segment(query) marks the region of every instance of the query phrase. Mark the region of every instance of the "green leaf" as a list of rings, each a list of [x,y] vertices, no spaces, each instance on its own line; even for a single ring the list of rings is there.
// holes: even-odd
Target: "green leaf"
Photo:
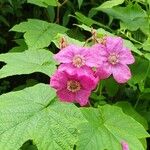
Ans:
[[[97,10],[102,9],[111,8],[118,5],[122,4],[124,1],[125,0],[110,0],[103,3],[103,4],[96,8],[94,9],[99,9]]]
[[[0,71],[0,78],[3,78],[8,76],[24,74],[28,74],[36,72],[40,72],[45,74],[49,76],[54,72],[56,68],[56,64],[52,57],[53,55],[51,52],[43,49],[39,49],[35,50],[31,50],[33,51],[27,50],[23,52],[1,54],[0,57],[0,61],[2,61],[6,63],[6,64]]]
[[[146,12],[139,6],[141,5],[135,4],[133,5],[127,5],[127,7],[119,7],[119,6],[109,9],[98,9],[96,10],[100,10],[104,12],[105,12],[115,18],[119,19],[123,21],[133,20],[138,18],[142,18],[146,17]]]
[[[139,98],[143,100],[148,100],[149,102],[150,98],[149,100],[150,94],[150,88],[144,88],[144,89],[141,94]]]
[[[58,33],[65,33],[67,30],[67,28],[61,26],[53,23],[50,23],[43,21],[35,19],[30,19],[26,22],[23,22],[18,25],[16,25],[10,30],[13,31],[26,33],[24,35],[25,40],[27,44],[30,49],[32,48],[33,49],[48,47],[52,41]]]
[[[112,78],[107,78],[109,79],[104,80],[104,85],[109,96],[112,97],[116,95],[119,89],[119,84],[118,86],[117,82],[114,82],[116,81]]]
[[[146,51],[150,52],[150,37],[146,38],[148,39],[143,43],[143,49]]]
[[[135,0],[138,2],[142,2],[140,3],[147,5],[145,4],[149,4],[150,6],[150,0]]]
[[[41,7],[48,7],[49,5],[53,6],[57,6],[59,4],[58,1],[59,0],[27,0],[27,2],[33,4],[37,5]]]
[[[83,0],[78,0],[79,10],[83,2]]]
[[[52,6],[48,6],[46,10],[47,12],[47,16],[50,22],[54,22],[56,16],[54,15],[56,15],[55,12],[55,8]]]
[[[136,60],[134,64],[132,65],[131,66],[132,77],[129,81],[129,83],[135,84],[144,82],[144,79],[145,81],[149,73],[150,69],[150,61],[144,59],[140,57],[136,57]]]
[[[145,129],[148,130],[148,124],[146,120],[144,119],[146,118],[144,118],[132,107],[130,103],[123,101],[125,102],[118,102],[114,105],[121,107],[119,108],[122,108],[123,112],[128,115],[135,119],[137,121],[144,126]]]
[[[96,23],[95,21],[90,18],[89,18],[85,16],[81,13],[80,12],[76,12],[75,14],[77,19],[78,20],[84,24],[88,25],[89,26],[90,26]]]
[[[131,41],[127,40],[124,39],[124,43],[126,47],[127,47],[132,51],[140,56],[144,55],[143,54],[140,50],[139,51]]]
[[[0,22],[4,23],[5,25],[9,27],[10,26],[9,23],[6,18],[1,15],[0,16]]]
[[[17,92],[13,92],[0,96],[0,121],[1,119],[0,126],[0,149],[11,150],[16,150],[20,148],[26,141],[31,140],[37,146],[38,150],[63,150],[61,149],[67,150],[71,150],[77,140],[76,138],[78,130],[77,131],[77,126],[85,120],[82,115],[79,109],[75,105],[71,104],[67,104],[56,101],[56,97],[54,90],[49,87],[49,85],[39,84],[37,85]]]
[[[150,53],[146,53],[145,55],[144,53],[144,57],[150,61]]]
[[[145,150],[142,144],[139,139],[148,137],[149,136],[142,125],[129,116],[128,116],[122,112],[122,111],[119,107],[106,105],[97,109],[91,108],[85,108],[81,109],[82,112],[86,119],[87,119],[88,123],[82,124],[81,127],[81,132],[79,136],[79,140],[77,144],[77,149],[80,150],[92,150],[90,149],[98,150],[102,150],[106,149],[111,150],[121,150],[121,143],[122,141],[126,141],[129,145],[130,150]]]
[[[92,30],[92,28],[84,24],[79,25],[77,24],[76,26],[80,27],[80,28],[85,30],[86,31],[91,32]]]
[[[104,28],[106,28],[108,27],[104,25],[99,22],[96,21],[92,19],[87,17],[81,13],[80,12],[76,12],[75,15],[77,16],[74,16],[75,18],[84,24],[88,26],[90,26],[94,25],[94,24]]]
[[[126,25],[126,28],[132,31],[135,31],[140,28],[144,31],[145,31],[147,27],[147,33],[145,34],[148,34],[149,33],[148,20],[145,18],[147,17],[146,12],[142,9],[140,5],[136,4],[132,5],[128,5],[127,7],[121,7],[117,6],[112,8],[107,9],[101,8],[95,10],[99,10],[104,12],[108,14],[108,15],[113,17],[114,18],[121,20],[124,24],[125,27]]]
[[[145,118],[138,113],[131,105],[130,103],[123,101],[125,102],[118,102],[114,105],[121,107],[119,108],[122,108],[123,112],[128,115],[135,119],[137,121],[144,126],[145,130],[148,130],[148,124]],[[141,141],[145,149],[147,149],[147,146],[146,139],[141,139]]]
[[[22,52],[28,49],[28,48],[24,40],[25,39],[18,39],[14,41],[20,46],[13,47],[10,51],[9,49],[9,52]]]

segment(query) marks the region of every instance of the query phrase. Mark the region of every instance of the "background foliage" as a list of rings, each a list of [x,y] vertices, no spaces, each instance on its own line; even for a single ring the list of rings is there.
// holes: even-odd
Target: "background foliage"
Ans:
[[[0,0],[0,59],[1,63],[0,78],[0,93],[3,94],[0,98],[0,149],[7,150],[15,150],[19,149],[26,150],[47,150],[60,149],[69,150],[73,149],[82,150],[102,150],[106,149],[113,150],[121,150],[120,142],[124,140],[128,142],[131,150],[145,150],[150,148],[145,139],[150,136],[145,130],[149,132],[150,122],[150,1],[148,0],[88,0],[66,0],[62,1],[52,0]],[[91,37],[92,28],[96,29],[98,36],[101,37],[105,35],[120,36],[124,39],[124,44],[131,49],[137,61],[131,67],[133,77],[126,85],[118,85],[112,78],[102,81],[99,86],[92,94],[90,98],[93,108],[80,108],[73,104],[65,104],[58,101],[54,92],[47,84],[49,84],[49,77],[53,74],[56,69],[56,62],[52,59],[53,54],[58,52],[59,42],[61,37],[65,37],[69,43],[74,43],[80,45],[84,45],[85,40]]]

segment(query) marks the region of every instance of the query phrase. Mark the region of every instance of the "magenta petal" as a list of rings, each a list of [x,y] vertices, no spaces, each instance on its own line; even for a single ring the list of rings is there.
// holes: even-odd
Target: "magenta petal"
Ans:
[[[111,74],[111,72],[108,72],[108,71],[101,68],[97,68],[99,69],[96,71],[96,76],[98,76],[100,80],[108,78]]]
[[[107,61],[107,58],[109,54],[107,51],[105,46],[101,44],[97,44],[93,45],[90,49],[89,57],[93,56],[91,57],[95,60],[91,62],[94,62],[98,65],[94,67],[96,67],[100,65],[100,63],[101,65],[103,61]]]
[[[87,90],[91,90],[90,91],[96,88],[97,82],[96,78],[92,75],[87,75],[89,76],[82,76],[78,79],[80,79],[80,83],[81,83],[83,89]]]
[[[132,64],[136,61],[135,60],[131,52],[131,51],[126,48],[122,48],[124,49],[120,52],[119,57],[119,61],[123,64]]]
[[[66,48],[64,48],[60,51],[54,56],[54,59],[61,63],[71,63],[72,61],[72,59],[74,55],[74,51],[76,48],[76,46],[72,45],[67,46]]]
[[[108,52],[111,53],[118,53],[123,47],[123,39],[119,37],[107,37],[106,40],[106,47]]]
[[[88,49],[86,47],[82,47],[75,45],[71,45],[72,47],[73,52],[74,50],[74,55],[82,55],[83,57],[84,52]]]
[[[121,141],[122,146],[122,150],[129,150],[129,147],[127,143],[123,141],[122,143]]]
[[[64,72],[56,71],[56,73],[52,76],[51,77],[50,82],[50,86],[58,90],[63,89],[66,87],[67,79],[66,73]]]
[[[115,80],[119,83],[125,83],[131,78],[131,74],[130,70],[127,65],[119,64],[117,64],[117,65],[113,67],[113,76]]]
[[[102,65],[102,59],[100,59],[100,54],[99,56],[94,53],[93,55],[90,51],[88,56],[86,56],[86,60],[85,64],[90,67],[98,67],[101,63]]]
[[[82,90],[81,90],[77,92],[76,95],[76,102],[77,102],[82,106],[86,105],[87,104],[89,100],[88,99],[90,95],[90,91]]]
[[[74,75],[76,72],[76,67],[70,63],[68,64],[61,64],[58,69],[61,71],[64,71],[70,74],[70,75]]]
[[[97,55],[99,55],[99,54],[103,56],[107,56],[108,55],[108,51],[107,53],[105,46],[101,44],[96,44],[91,47],[91,51]]]
[[[102,63],[105,59],[104,60],[105,56],[103,59],[103,57],[104,54],[107,55],[107,51],[104,50],[104,46],[101,46],[101,44],[97,44],[95,45],[90,48],[89,49],[87,54],[85,58],[86,58],[86,65],[92,67],[99,67],[100,63],[101,65]]]
[[[73,102],[75,99],[75,93],[71,92],[66,89],[61,90],[57,91],[57,94],[60,100],[68,102]]]
[[[85,66],[78,68],[71,64],[61,64],[59,68],[60,71],[64,71],[70,74],[71,75],[77,74],[81,76],[82,75],[87,75],[92,74],[90,75],[94,74],[93,70],[89,67]]]
[[[112,66],[106,62],[98,68],[97,67],[97,72],[96,70],[95,75],[99,77],[100,80],[108,78],[112,73]]]

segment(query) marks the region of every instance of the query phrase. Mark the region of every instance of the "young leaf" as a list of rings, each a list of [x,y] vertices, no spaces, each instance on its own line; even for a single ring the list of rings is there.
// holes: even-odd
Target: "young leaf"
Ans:
[[[49,5],[53,6],[57,6],[59,4],[58,1],[59,0],[27,0],[27,2],[33,4],[37,5],[41,7],[48,7]]]
[[[88,123],[82,124],[81,127],[81,132],[79,136],[79,140],[77,145],[77,149],[80,150],[92,150],[90,149],[98,150],[102,150],[106,149],[111,150],[121,150],[121,143],[122,141],[126,141],[129,145],[130,150],[144,150],[144,148],[142,144],[139,139],[144,138],[149,136],[142,125],[129,116],[125,115],[119,107],[106,105],[97,109],[91,108],[82,108],[81,110],[86,119],[87,119]]]
[[[84,24],[88,26],[97,25],[104,28],[106,28],[108,27],[104,25],[99,22],[96,21],[92,19],[87,17],[81,13],[80,12],[76,12],[75,15],[77,16],[74,16],[77,20]]]
[[[148,20],[144,19],[147,17],[146,12],[142,9],[140,5],[136,4],[132,5],[128,5],[127,7],[119,7],[119,6],[107,9],[105,8],[98,8],[95,10],[99,10],[104,12],[108,14],[108,15],[113,17],[114,18],[118,19],[122,21],[126,27],[128,29],[132,31],[135,31],[140,28],[145,31],[145,27],[146,28],[150,29],[146,26],[148,26]],[[149,32],[148,29],[147,32]],[[143,28],[144,26],[144,30]]]
[[[113,17],[117,19],[119,19],[125,22],[133,20],[138,18],[142,18],[146,17],[146,12],[139,6],[141,5],[135,4],[133,5],[129,5],[126,7],[119,7],[119,6],[109,9],[100,9],[100,10],[105,12]]]
[[[39,49],[35,50],[31,50],[33,51],[27,50],[23,52],[1,54],[0,57],[0,61],[2,61],[6,63],[6,64],[0,71],[0,78],[3,78],[8,76],[24,74],[28,74],[36,72],[41,72],[49,76],[54,72],[56,68],[56,64],[52,57],[53,55],[51,52],[43,49]]]
[[[78,2],[79,8],[80,8],[83,2],[83,0],[78,0]]]
[[[77,127],[80,123],[82,123],[84,119],[79,109],[72,104],[67,104],[56,101],[55,92],[47,85],[41,84],[16,92],[13,92],[0,96],[0,121],[1,119],[0,126],[0,149],[11,150],[16,150],[20,148],[22,144],[31,139],[36,146],[37,146],[38,150],[63,150],[61,149],[69,150],[73,149],[73,147],[76,141]]]
[[[111,8],[118,5],[123,3],[125,1],[123,0],[110,0],[103,3],[103,4],[96,8],[94,9],[102,9]]]
[[[43,48],[48,46],[58,33],[65,33],[67,30],[67,28],[61,26],[53,23],[50,23],[43,21],[35,19],[30,19],[26,22],[23,22],[18,25],[16,25],[10,30],[12,31],[21,32],[25,33],[24,36],[26,42],[29,48],[35,49],[39,48]]]

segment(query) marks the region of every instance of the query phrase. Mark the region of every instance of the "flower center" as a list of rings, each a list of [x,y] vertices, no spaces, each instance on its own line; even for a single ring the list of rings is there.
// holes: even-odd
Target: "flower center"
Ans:
[[[67,82],[67,89],[72,92],[76,92],[80,90],[81,88],[80,83],[77,81],[71,80]]]
[[[111,54],[110,54],[108,58],[108,62],[112,64],[113,65],[117,64],[119,62],[118,57],[118,55],[113,53]]]
[[[73,65],[77,67],[81,67],[81,66],[85,65],[85,58],[84,57],[80,55],[77,55],[73,57]]]

